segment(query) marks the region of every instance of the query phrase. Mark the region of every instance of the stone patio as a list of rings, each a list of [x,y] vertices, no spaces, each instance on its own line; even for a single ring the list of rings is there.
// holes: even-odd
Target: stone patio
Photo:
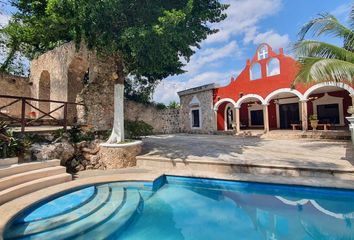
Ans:
[[[350,141],[331,140],[295,139],[281,140],[269,139],[265,139],[257,137],[244,137],[209,135],[192,135],[178,134],[176,135],[161,135],[148,137],[143,140],[144,143],[143,152],[139,159],[162,159],[166,161],[182,161],[187,162],[191,161],[236,164],[254,164],[259,165],[309,168],[350,170],[354,170],[353,150]]]

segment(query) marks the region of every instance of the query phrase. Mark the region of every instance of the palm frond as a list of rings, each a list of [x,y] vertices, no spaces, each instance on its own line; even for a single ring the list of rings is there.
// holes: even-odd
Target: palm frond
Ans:
[[[294,45],[294,51],[299,58],[310,57],[314,57],[332,59],[337,59],[349,62],[354,63],[354,53],[338,46],[323,42],[310,40],[304,40],[299,42]]]
[[[304,83],[323,82],[333,81],[338,82],[348,82],[352,83],[354,74],[354,64],[352,63],[337,59],[326,59],[315,57],[307,57],[300,60],[300,70],[295,80],[295,83],[300,83],[300,82]]]
[[[301,29],[299,33],[299,37],[300,41],[304,39],[306,35],[312,33],[313,36],[317,37],[323,35],[327,35],[333,37],[338,37],[344,39],[344,48],[350,51],[354,51],[354,32],[349,28],[340,23],[333,15],[327,13],[323,14],[320,14],[319,17],[313,19],[304,25]]]

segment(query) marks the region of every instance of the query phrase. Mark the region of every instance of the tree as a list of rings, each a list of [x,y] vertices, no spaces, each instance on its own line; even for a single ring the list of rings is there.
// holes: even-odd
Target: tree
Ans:
[[[342,82],[353,82],[354,70],[354,31],[354,6],[353,4],[349,18],[349,27],[342,24],[332,15],[327,13],[322,14],[305,24],[299,32],[300,41],[295,44],[294,50],[299,59],[300,69],[295,80],[295,83],[301,82],[306,83],[331,81]],[[306,35],[310,34],[311,32],[313,37],[319,37],[325,35],[342,39],[343,41],[343,48],[329,43],[312,40],[305,40]]]
[[[115,79],[115,100],[122,97],[124,89],[123,83],[128,75],[133,76],[137,79],[147,79],[148,83],[152,85],[169,76],[183,73],[183,59],[188,61],[193,54],[195,48],[200,48],[200,42],[216,31],[209,26],[213,23],[222,21],[226,16],[223,11],[228,7],[217,0],[107,0],[97,2],[97,0],[11,0],[12,5],[18,9],[7,27],[3,28],[0,32],[6,36],[12,43],[10,47],[14,51],[19,51],[31,59],[66,42],[75,41],[78,45],[82,43],[86,44],[88,48],[96,51],[101,55],[114,56],[116,66]],[[109,142],[114,143],[123,140],[123,122],[121,108],[117,110],[118,102],[115,102],[115,118],[113,130]],[[7,57],[11,62],[11,54]]]

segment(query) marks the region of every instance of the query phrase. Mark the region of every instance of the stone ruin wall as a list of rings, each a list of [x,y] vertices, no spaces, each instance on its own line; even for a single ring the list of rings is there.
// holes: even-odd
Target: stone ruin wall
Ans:
[[[125,119],[128,120],[134,121],[136,120],[143,121],[150,125],[154,128],[154,134],[165,134],[178,133],[180,132],[179,119],[179,109],[165,109],[161,110],[152,105],[143,104],[139,103],[133,101],[125,100],[124,108],[125,115]]]
[[[0,95],[9,95],[16,96],[31,97],[31,84],[29,80],[29,78],[25,77],[16,76],[5,74],[0,74]],[[15,117],[20,117],[21,115],[21,103],[19,102],[2,110],[3,113],[10,114]],[[0,106],[4,106],[14,101],[16,99],[8,99],[0,98]],[[26,115],[30,112],[30,108],[27,108]],[[3,118],[1,117],[0,117],[1,120]]]

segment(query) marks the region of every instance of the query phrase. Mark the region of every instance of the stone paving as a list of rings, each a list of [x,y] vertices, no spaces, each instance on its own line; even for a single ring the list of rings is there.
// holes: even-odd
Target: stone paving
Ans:
[[[255,137],[243,137],[210,135],[194,135],[178,134],[176,135],[161,135],[148,137],[143,140],[144,143],[142,157],[155,157],[164,158],[167,160],[186,160],[215,161],[231,163],[248,162],[271,165],[285,165],[309,167],[340,168],[354,168],[353,149],[350,141],[301,139],[282,140],[266,139]]]

